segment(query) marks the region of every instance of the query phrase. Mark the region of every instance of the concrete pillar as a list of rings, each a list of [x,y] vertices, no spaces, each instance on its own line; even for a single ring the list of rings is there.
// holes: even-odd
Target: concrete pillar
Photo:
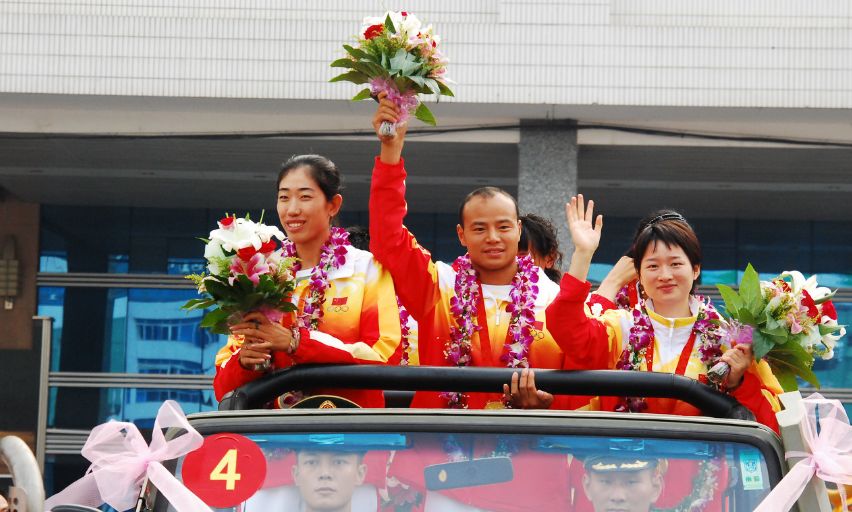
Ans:
[[[535,213],[549,219],[557,229],[560,249],[564,255],[563,269],[567,267],[573,248],[566,223],[564,206],[571,196],[577,194],[577,135],[576,122],[572,120],[545,121],[539,120],[522,120],[520,131],[518,177],[518,197],[521,214]]]

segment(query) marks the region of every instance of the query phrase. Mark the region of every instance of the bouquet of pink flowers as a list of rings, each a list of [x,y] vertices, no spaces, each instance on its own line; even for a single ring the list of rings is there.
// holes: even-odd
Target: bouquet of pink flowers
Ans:
[[[829,288],[818,286],[815,276],[805,279],[801,272],[787,271],[768,281],[760,281],[757,272],[748,264],[738,292],[725,285],[717,285],[725,302],[725,308],[730,319],[722,328],[724,342],[733,345],[740,343],[751,343],[757,360],[765,358],[784,389],[789,391],[798,389],[797,376],[818,387],[820,383],[812,370],[814,358],[832,359],[834,346],[846,333],[844,326],[838,324],[836,311],[831,300],[833,294]],[[727,374],[726,363],[719,363],[708,372],[710,380],[720,380]]]
[[[291,269],[295,258],[286,258],[275,239],[282,240],[286,237],[278,228],[251,221],[249,217],[226,216],[218,222],[218,228],[210,232],[209,239],[201,239],[206,243],[205,256],[208,272],[185,276],[194,282],[203,298],[189,300],[181,309],[194,310],[216,307],[203,317],[200,326],[218,334],[229,334],[228,325],[241,321],[243,314],[253,311],[260,311],[276,323],[285,312],[294,311],[295,307],[289,300],[289,294],[294,290],[295,282]]]
[[[388,98],[403,110],[399,122],[404,123],[412,111],[416,118],[430,125],[436,124],[433,114],[418,98],[417,94],[429,94],[453,96],[445,76],[447,60],[439,50],[440,37],[435,35],[431,25],[425,26],[412,14],[405,12],[389,12],[380,18],[368,17],[364,19],[362,29],[355,46],[342,45],[348,55],[331,63],[332,67],[346,68],[350,70],[331,79],[331,82],[348,81],[357,84],[369,84],[369,88],[364,89],[354,96],[352,100],[362,100],[376,97],[382,92],[388,92]],[[385,122],[381,129],[384,135],[395,135],[395,127]]]

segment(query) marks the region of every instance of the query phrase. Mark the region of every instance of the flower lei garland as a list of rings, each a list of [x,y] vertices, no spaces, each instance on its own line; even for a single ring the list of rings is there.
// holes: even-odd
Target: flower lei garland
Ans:
[[[348,234],[344,229],[337,227],[331,227],[329,239],[322,246],[319,262],[313,269],[309,278],[309,293],[306,299],[302,314],[297,315],[296,327],[301,329],[316,330],[320,320],[324,314],[323,307],[326,292],[330,285],[328,273],[346,263],[346,246],[349,245]],[[302,391],[292,391],[282,395],[278,400],[280,408],[290,408],[305,397]],[[289,238],[285,238],[281,245],[285,256],[297,258],[295,245]],[[294,274],[301,269],[301,261],[296,259],[291,270]]]
[[[518,269],[511,283],[510,303],[505,310],[510,313],[510,321],[505,352],[501,358],[510,368],[525,368],[529,366],[528,358],[530,347],[533,341],[534,306],[538,291],[538,276],[531,257],[527,256],[516,258]],[[473,267],[469,255],[465,254],[454,261],[457,271],[455,283],[455,294],[450,300],[450,310],[455,320],[456,327],[450,327],[450,338],[444,349],[444,356],[449,364],[459,367],[467,366],[472,362],[471,345],[471,337],[482,328],[475,323],[480,290],[477,273]],[[446,400],[449,408],[467,408],[467,395],[459,392],[444,392],[439,395]],[[508,404],[504,396],[504,406]]]
[[[632,310],[632,325],[629,332],[628,341],[621,354],[615,368],[622,370],[641,371],[641,363],[646,360],[647,351],[651,346],[655,335],[653,325],[649,316],[643,298]],[[715,364],[722,354],[721,347],[721,334],[719,325],[720,315],[709,300],[701,296],[694,296],[699,302],[698,314],[692,330],[695,334],[700,360],[709,368]],[[642,412],[647,409],[647,404],[644,398],[638,397],[625,397],[616,408],[616,412]]]
[[[316,330],[324,312],[322,307],[325,300],[325,294],[330,285],[328,276],[329,272],[345,264],[348,241],[348,233],[344,229],[337,227],[332,227],[327,241],[323,244],[318,264],[313,269],[309,278],[309,293],[306,299],[302,314],[298,315],[297,322],[297,327],[309,330]],[[296,251],[295,244],[288,238],[281,243],[286,257],[296,257]],[[301,269],[301,262],[297,260],[292,267],[294,273]]]
[[[398,296],[396,297],[400,317],[401,337],[402,357],[400,363],[401,366],[408,366],[410,363],[410,343],[409,338],[411,331],[410,325],[409,324],[410,314],[401,303]]]
[[[675,507],[662,509],[656,508],[653,510],[661,512],[701,512],[713,499],[718,481],[717,475],[721,467],[717,460],[703,460],[699,462],[699,469],[693,480],[692,492],[679,503]]]
[[[630,283],[622,287],[616,294],[615,303],[618,309],[622,309],[627,310],[631,309],[630,300],[630,296],[629,291]]]

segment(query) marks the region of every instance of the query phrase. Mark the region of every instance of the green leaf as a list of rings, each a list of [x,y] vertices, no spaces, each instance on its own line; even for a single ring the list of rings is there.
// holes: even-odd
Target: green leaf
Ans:
[[[330,67],[343,68],[354,68],[356,62],[350,58],[341,58],[334,61],[330,64]]]
[[[251,280],[249,280],[247,276],[243,274],[237,276],[235,283],[239,288],[242,296],[243,295],[250,293],[254,290],[254,285]]]
[[[244,311],[250,311],[257,308],[265,298],[263,294],[259,293],[251,293],[244,296],[243,297],[240,305],[240,309]]]
[[[755,318],[760,314],[765,306],[764,301],[760,287],[759,275],[749,262],[740,285],[739,294],[743,301],[745,307],[749,310]]]
[[[434,116],[425,104],[421,102],[418,106],[415,112],[415,117],[421,121],[432,126],[436,126],[436,120]]]
[[[387,78],[390,76],[388,70],[383,67],[380,63],[372,62],[361,62],[360,64],[367,70],[367,74],[372,77],[376,77]]]
[[[397,32],[395,27],[390,16],[391,15],[387,15],[384,25],[386,29],[387,30],[392,34],[396,34]]]
[[[372,93],[370,88],[366,88],[364,89],[363,89],[352,98],[352,101],[357,101],[366,100],[371,98]]]
[[[743,308],[738,310],[737,318],[741,323],[752,326],[756,326],[760,324],[755,317],[751,314],[750,310],[746,308]]]
[[[214,299],[219,300],[228,299],[233,297],[233,290],[231,287],[220,282],[218,276],[217,278],[205,280],[204,284],[207,291]]]
[[[437,81],[433,79],[429,78],[425,79],[425,84],[433,94],[438,95],[440,94],[440,90]]]
[[[784,392],[789,392],[798,390],[798,381],[795,373],[791,371],[780,369],[773,369],[773,374],[777,379]]]
[[[229,314],[228,312],[220,308],[211,311],[204,316],[201,321],[199,325],[203,328],[211,328],[224,321],[228,318]]]
[[[349,45],[344,44],[343,47],[351,56],[357,59],[365,59],[372,60],[372,57],[366,52],[360,49],[355,48]]]
[[[814,300],[815,304],[818,305],[822,304],[832,299],[836,295],[837,291],[836,289],[835,291],[830,293],[823,297]]]
[[[759,361],[771,350],[777,345],[768,337],[756,329],[753,333],[753,341],[752,346],[754,353],[755,359]]]
[[[724,301],[726,312],[731,316],[737,319],[738,311],[743,308],[743,302],[738,293],[729,286],[722,284],[716,284]]]
[[[397,90],[401,93],[405,93],[411,89],[413,82],[407,77],[402,77],[398,76],[393,79],[395,86],[396,84]]]
[[[205,298],[201,299],[193,299],[184,304],[181,309],[189,310],[193,310],[206,309],[216,304],[216,301],[210,298]]]
[[[348,81],[357,84],[363,84],[369,82],[369,77],[360,72],[356,71],[351,71],[346,73],[340,74],[329,80],[329,82],[333,82]]]
[[[818,378],[811,369],[813,364],[813,357],[803,348],[797,343],[789,343],[782,346],[778,346],[766,355],[766,360],[772,369],[776,376],[780,373],[791,373],[801,378],[816,387],[821,387]],[[785,392],[790,390],[785,387]]]
[[[454,95],[452,91],[445,83],[440,80],[436,80],[441,94],[445,96],[454,97]]]
[[[390,60],[389,70],[391,74],[398,74],[402,76],[410,77],[421,68],[421,63],[417,61],[416,57],[409,53],[404,49],[399,49]]]
[[[820,336],[823,336],[827,334],[831,334],[835,332],[840,330],[842,328],[846,325],[841,325],[831,326],[819,324],[819,330]]]

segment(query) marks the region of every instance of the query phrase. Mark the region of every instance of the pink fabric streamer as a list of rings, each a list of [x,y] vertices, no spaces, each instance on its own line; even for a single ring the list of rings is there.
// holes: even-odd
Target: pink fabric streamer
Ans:
[[[415,91],[411,90],[405,93],[400,93],[393,81],[377,77],[370,80],[370,86],[373,96],[378,96],[379,92],[388,92],[387,98],[400,108],[401,112],[397,124],[404,124],[408,119],[410,115],[418,105],[418,99]]]
[[[786,512],[790,510],[814,475],[827,482],[835,483],[840,491],[841,503],[846,504],[846,496],[844,485],[852,485],[852,427],[840,401],[824,399],[820,394],[815,393],[803,400],[807,416],[804,422],[803,435],[805,443],[810,452],[786,452],[786,458],[803,457],[777,485],[755,510],[755,512]],[[817,434],[817,420],[819,424],[819,434]]]
[[[210,508],[171,474],[161,463],[184,455],[200,447],[203,443],[203,438],[189,423],[177,402],[169,400],[161,406],[154,424],[151,446],[147,445],[142,435],[133,423],[110,421],[93,428],[81,452],[92,464],[85,475],[45,502],[45,511],[64,504],[74,504],[98,507],[104,503],[120,511],[135,508],[145,476],[178,512],[212,512]],[[169,427],[183,428],[186,432],[167,442],[161,429]]]

